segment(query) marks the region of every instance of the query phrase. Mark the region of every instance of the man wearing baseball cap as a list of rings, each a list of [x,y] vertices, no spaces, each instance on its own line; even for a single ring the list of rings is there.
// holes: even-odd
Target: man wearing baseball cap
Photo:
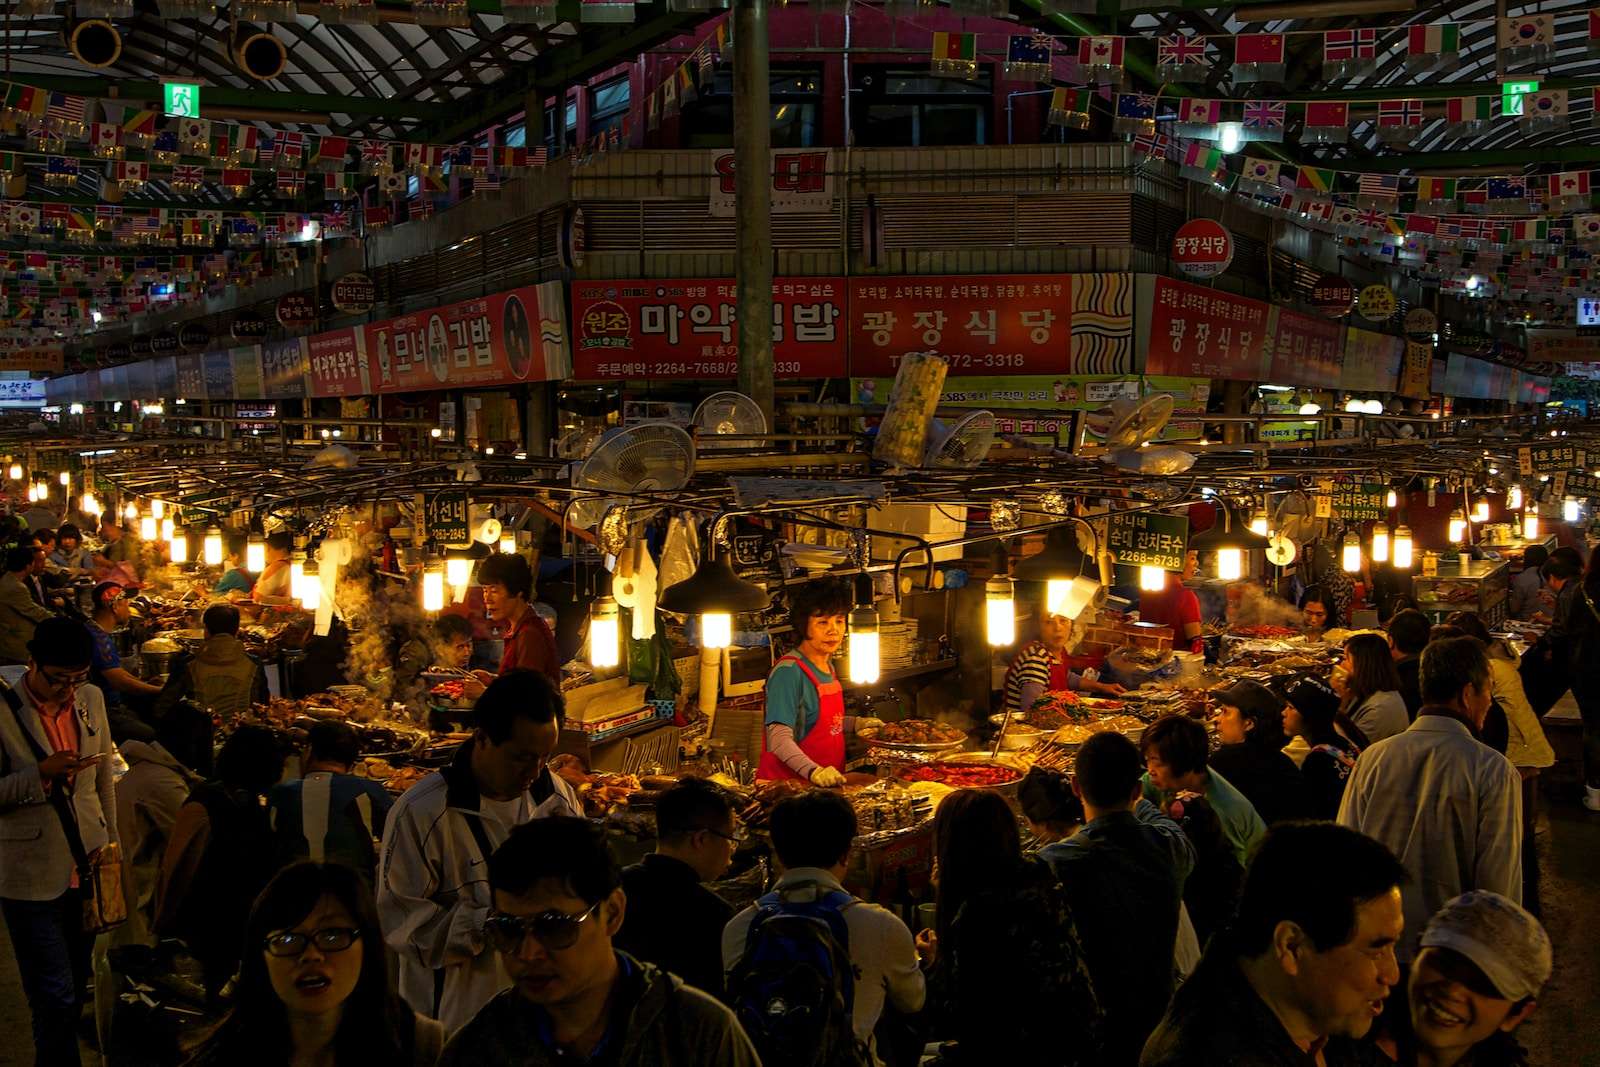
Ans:
[[[1421,950],[1412,966],[1404,998],[1393,996],[1376,1046],[1399,1063],[1431,1067],[1494,1067],[1526,1062],[1526,1055],[1512,1033],[1534,1013],[1537,995],[1552,972],[1552,945],[1540,922],[1519,905],[1496,893],[1478,890],[1453,898],[1432,918],[1421,937]]]
[[[1324,680],[1312,675],[1305,674],[1282,680],[1276,691],[1284,698],[1283,730],[1295,739],[1284,751],[1298,761],[1307,796],[1307,817],[1332,820],[1336,817],[1346,784],[1361,750],[1367,743],[1365,736],[1341,709],[1341,698]]]

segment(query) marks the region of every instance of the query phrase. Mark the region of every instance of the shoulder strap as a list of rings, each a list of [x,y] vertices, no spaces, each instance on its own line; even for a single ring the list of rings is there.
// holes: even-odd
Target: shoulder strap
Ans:
[[[58,779],[48,791],[48,801],[58,816],[71,854],[80,877],[80,886],[87,892],[93,892],[92,871],[75,816],[70,807],[70,800],[66,779]],[[9,683],[0,677],[0,696],[10,709],[22,736],[39,763],[47,757],[42,748],[33,737],[22,717],[21,699]]]
[[[819,688],[822,684],[814,672],[802,657],[790,653],[779,660],[779,665],[785,662],[793,662],[811,682],[814,686]]]

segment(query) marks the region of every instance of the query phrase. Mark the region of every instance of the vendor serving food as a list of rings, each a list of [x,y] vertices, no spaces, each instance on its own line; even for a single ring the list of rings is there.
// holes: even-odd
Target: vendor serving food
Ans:
[[[1185,566],[1180,575],[1167,571],[1165,585],[1161,590],[1141,592],[1139,604],[1139,617],[1141,621],[1171,627],[1174,632],[1173,649],[1199,652],[1203,650],[1201,612],[1197,595],[1183,583],[1194,577],[1198,568],[1198,552],[1188,551],[1185,556]]]
[[[1120,684],[1084,680],[1081,674],[1069,670],[1066,663],[1067,649],[1072,637],[1073,621],[1065,616],[1044,612],[1039,638],[1025,646],[1010,663],[1004,682],[1005,710],[1018,715],[1028,710],[1044,693],[1071,690],[1094,694],[1117,695],[1126,691]]]
[[[846,635],[846,617],[852,606],[851,590],[842,583],[826,582],[800,587],[791,598],[790,623],[800,644],[776,664],[766,681],[763,749],[756,776],[761,779],[802,779],[825,788],[844,784],[845,732],[882,726],[881,719],[846,716],[842,687],[830,663]]]

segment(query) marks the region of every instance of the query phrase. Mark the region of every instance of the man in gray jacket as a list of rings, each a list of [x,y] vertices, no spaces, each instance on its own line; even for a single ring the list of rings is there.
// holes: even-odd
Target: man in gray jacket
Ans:
[[[118,839],[113,770],[114,750],[101,692],[87,681],[93,651],[91,638],[81,623],[60,616],[41,621],[28,645],[30,660],[26,667],[0,667],[0,841],[0,911],[7,925],[31,1013],[36,1062],[41,1067],[76,1067],[79,1063],[77,1024],[87,987],[92,939],[83,929],[84,881],[67,834],[69,821],[87,859]]]
[[[489,941],[502,958],[515,986],[492,999],[448,1044],[440,1067],[548,1067],[568,1063],[603,1063],[616,1067],[759,1067],[760,1060],[734,1014],[714,998],[650,964],[640,962],[613,948],[612,940],[623,923],[626,905],[618,866],[608,850],[603,829],[581,818],[557,817],[518,826],[488,862],[494,905],[484,927]]]
[[[483,926],[491,905],[486,863],[514,826],[549,815],[581,815],[582,804],[571,786],[545,766],[557,743],[564,711],[561,695],[541,673],[515,670],[494,680],[474,705],[474,733],[452,764],[423,778],[397,801],[385,824],[380,860],[377,901],[384,937],[399,956],[399,991],[416,1012],[441,1021],[448,1034],[467,1022],[485,1003],[510,984],[496,954],[488,949]]]

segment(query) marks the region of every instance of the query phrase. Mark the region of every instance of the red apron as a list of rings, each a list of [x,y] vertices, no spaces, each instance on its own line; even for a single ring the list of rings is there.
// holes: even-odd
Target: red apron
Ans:
[[[802,657],[791,655],[782,658],[778,663],[794,662],[817,689],[819,712],[817,720],[803,738],[797,738],[797,743],[802,752],[815,763],[842,771],[845,760],[844,722],[845,706],[841,685],[837,678],[827,683],[822,682]],[[800,779],[778,756],[767,750],[765,728],[762,730],[762,753],[756,772],[759,780]]]
[[[1046,692],[1054,692],[1065,691],[1069,689],[1069,670],[1063,656],[1053,658],[1051,663],[1048,684],[1046,688]],[[1020,653],[1008,668],[1008,672],[1004,688],[1009,690],[1011,672],[1016,669],[1016,664],[1023,658]],[[1027,709],[1019,709],[1020,713]]]

